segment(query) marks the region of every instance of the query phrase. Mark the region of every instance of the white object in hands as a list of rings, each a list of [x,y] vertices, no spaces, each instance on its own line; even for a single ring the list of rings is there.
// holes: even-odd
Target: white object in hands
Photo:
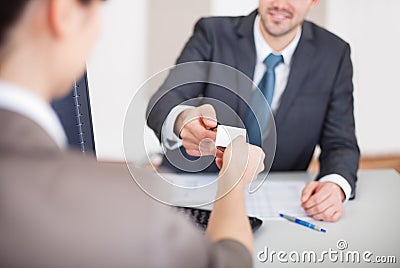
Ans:
[[[217,130],[216,141],[215,146],[218,148],[226,148],[233,140],[239,136],[243,136],[246,140],[246,136],[247,134],[246,129],[228,126],[222,125],[218,125]]]

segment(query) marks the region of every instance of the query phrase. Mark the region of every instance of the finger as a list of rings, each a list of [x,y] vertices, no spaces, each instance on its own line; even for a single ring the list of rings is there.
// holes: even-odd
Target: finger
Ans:
[[[210,139],[206,139],[202,141],[201,140],[200,144],[192,143],[193,142],[188,142],[185,140],[182,141],[182,144],[186,151],[190,150],[191,151],[198,151],[196,152],[202,155],[200,156],[210,155],[215,156],[216,154],[217,149],[215,147],[213,141],[210,140]]]
[[[191,132],[186,129],[183,129],[181,133],[180,137],[182,141],[188,144],[194,144],[198,146],[199,141],[198,140]]]
[[[324,187],[320,187],[322,188],[316,188],[314,189],[314,193],[309,197],[307,201],[302,204],[302,206],[306,209],[307,209],[322,203],[325,200],[331,195],[331,192]]]
[[[222,158],[224,153],[224,152],[217,148],[216,147],[215,153],[215,157],[218,158]]]
[[[257,157],[258,161],[258,165],[257,174],[261,173],[264,169],[265,168],[264,164],[265,154],[262,149],[261,149],[258,147],[256,147],[257,152],[258,150],[258,155]]]
[[[306,213],[311,216],[316,215],[322,213],[327,209],[332,206],[336,205],[335,199],[334,199],[332,195],[329,196],[329,197],[320,203],[313,206],[309,208],[305,208]]]
[[[324,211],[320,213],[313,216],[314,219],[318,220],[329,221],[333,221],[334,217],[339,218],[341,214],[341,208],[337,206],[333,205],[334,206],[331,206]],[[338,213],[339,215],[334,215]]]
[[[257,175],[262,172],[265,168],[264,163],[265,158],[265,154],[263,150],[259,147],[252,145],[248,145],[252,147],[253,148],[250,150],[255,150],[257,152],[256,157],[257,163],[258,161],[258,166],[256,171],[257,173]]]
[[[185,125],[180,134],[180,138],[188,143],[191,143],[197,145],[195,146],[199,146],[202,141],[205,141],[210,140],[214,142],[216,138],[216,133],[212,131],[208,130],[207,130],[197,121],[193,121]]]
[[[317,220],[323,221],[327,221],[328,215],[330,215],[331,212],[332,214],[332,215],[336,212],[333,205],[329,207],[324,211],[320,213],[313,215],[311,215],[307,214]]]
[[[217,157],[215,161],[218,168],[221,169],[223,164],[223,158],[221,157]]]
[[[342,209],[340,210],[335,212],[333,216],[332,215],[332,220],[330,221],[334,222],[338,221],[342,216],[344,213],[344,209]]]
[[[186,129],[189,131],[192,136],[197,142],[198,143],[202,140],[206,139],[210,139],[214,141],[216,140],[216,132],[207,129],[198,121],[193,121],[188,124]]]
[[[260,165],[258,173],[259,173],[263,172],[265,168],[264,161],[261,161],[261,165]]]
[[[251,172],[248,174],[251,176],[248,176],[250,180],[247,184],[250,184],[254,178],[256,178],[260,171],[261,163],[261,158],[259,157],[260,153],[258,152],[252,152],[253,154],[253,156],[250,156],[250,162],[246,164],[250,166],[249,169]],[[256,165],[252,164],[254,163],[258,163]],[[252,169],[251,166],[254,165],[254,166]]]
[[[235,139],[234,138],[228,146],[237,146],[235,147],[243,146],[247,146],[250,144],[247,144],[245,139],[244,136],[239,135],[239,137],[238,135]],[[254,146],[252,145],[251,145],[250,147],[249,145],[249,150],[253,148],[251,146]]]
[[[246,143],[246,145],[248,148],[249,156],[248,163],[247,163],[249,172],[246,180],[245,181],[245,185],[250,185],[254,179],[256,179],[258,175],[264,168],[264,161],[263,155],[264,157],[264,152],[258,147],[256,147]],[[251,190],[251,185],[250,188]]]
[[[261,152],[259,152],[259,154],[257,158],[258,158],[258,166],[256,171],[256,175],[255,177],[263,171],[265,167],[264,166],[264,154],[261,150]]]
[[[182,141],[185,141],[193,143],[197,143],[197,138],[193,134],[188,127],[184,127],[181,131],[179,136]]]
[[[193,135],[189,130],[185,128],[182,132],[181,135],[182,145],[186,148],[191,148],[196,147],[196,149],[198,149],[200,141],[199,142],[198,138]]]
[[[201,140],[199,144],[199,149],[203,156],[204,155],[215,155],[217,150],[215,147],[215,142],[211,139],[207,138],[202,140]]]
[[[206,128],[215,128],[217,125],[216,113],[214,108],[213,106],[209,104],[204,104],[206,105],[199,106],[198,109],[199,112],[201,117],[202,122]]]
[[[221,147],[217,147],[216,148],[215,143],[214,141],[213,146],[211,149],[211,155],[212,155],[217,158],[217,157],[222,158],[224,153],[223,149]]]
[[[199,148],[199,146],[193,143],[185,141],[184,139],[182,142],[183,147],[187,150],[185,151],[190,150],[195,150],[200,151]]]
[[[305,187],[302,192],[301,202],[303,203],[307,201],[313,193],[318,185],[319,184],[315,181],[311,181],[313,182],[309,182]]]
[[[187,154],[188,154],[195,157],[199,157],[201,156],[201,152],[198,150],[188,149],[190,150],[186,150]]]

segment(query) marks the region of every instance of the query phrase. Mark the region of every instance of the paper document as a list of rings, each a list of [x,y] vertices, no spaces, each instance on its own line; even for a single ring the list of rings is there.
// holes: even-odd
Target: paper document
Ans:
[[[251,194],[246,191],[246,201],[247,213],[251,216],[255,216],[262,219],[275,220],[283,220],[279,216],[280,212],[291,216],[300,217],[308,217],[301,206],[301,193],[307,182],[301,179],[297,180],[288,180],[276,178],[272,180],[267,178],[260,188],[256,192]],[[187,191],[178,191],[173,193],[174,199],[179,204],[191,206],[191,204],[196,205],[208,202],[214,198],[217,190],[217,174],[198,174],[194,175],[182,174],[163,174],[163,177],[180,188],[182,187],[187,188]],[[201,207],[208,209],[212,209],[212,204]]]
[[[304,210],[301,206],[301,193],[306,184],[304,181],[270,181],[267,179],[262,187],[259,188],[256,192],[251,194],[247,193],[246,196],[246,204],[248,215],[255,216],[264,219],[280,219],[279,213],[283,213],[291,216],[300,217],[307,217],[307,216]]]

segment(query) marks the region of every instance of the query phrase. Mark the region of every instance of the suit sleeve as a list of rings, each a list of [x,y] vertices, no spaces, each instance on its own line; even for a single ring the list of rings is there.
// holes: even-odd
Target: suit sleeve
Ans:
[[[203,232],[197,229],[188,221],[172,208],[167,208],[155,202],[150,202],[154,204],[148,204],[146,222],[143,222],[143,226],[146,225],[146,230],[142,230],[146,233],[146,238],[143,243],[144,255],[146,250],[150,250],[155,253],[156,261],[149,256],[143,259],[143,263],[136,266],[140,267],[168,267],[175,268],[184,267],[201,268],[205,267],[216,268],[224,267],[241,268],[252,267],[252,257],[246,246],[235,240],[227,239],[212,243]]]
[[[320,161],[320,172],[317,179],[330,174],[338,174],[345,178],[349,183],[352,189],[352,193],[350,198],[354,198],[357,178],[357,173],[360,154],[355,133],[354,110],[353,87],[352,79],[353,75],[353,69],[350,57],[350,48],[347,43],[342,54],[341,61],[339,65],[332,91],[331,98],[325,119],[322,132],[320,139],[321,154],[319,159]]]
[[[210,254],[210,258],[211,262],[210,267],[252,267],[252,258],[248,250],[242,244],[237,241],[231,240],[223,240],[213,244],[211,248]]]
[[[3,199],[0,205],[0,267],[82,267],[89,268],[118,267],[163,267],[180,268],[191,267],[195,268],[206,267],[251,267],[252,258],[246,247],[234,240],[228,240],[212,243],[181,215],[173,209],[165,206],[151,198],[136,185],[126,169],[108,165],[99,165],[95,159],[88,161],[78,155],[69,158],[43,151],[35,152],[35,160],[23,161],[28,157],[20,158],[12,157],[10,161],[17,159],[23,168],[19,168],[17,172],[10,172],[16,176],[7,177],[1,181],[0,193]]]
[[[210,27],[207,26],[206,19],[201,19],[196,23],[193,34],[185,46],[176,63],[177,65],[170,72],[168,76],[162,85],[152,97],[149,102],[147,109],[146,116],[147,123],[153,130],[161,142],[161,132],[162,126],[170,111],[177,105],[183,104],[195,106],[200,105],[194,99],[202,95],[205,87],[205,83],[192,83],[196,81],[203,81],[207,79],[207,66],[201,63],[195,64],[187,64],[190,62],[202,62],[211,60],[212,48],[210,41]],[[189,100],[189,104],[184,102]]]
[[[153,250],[157,249],[159,259],[156,266],[171,267],[190,267],[194,268],[209,267],[213,268],[228,267],[236,267],[241,268],[252,267],[252,257],[246,246],[235,240],[227,239],[212,243],[207,238],[205,234],[196,229],[190,224],[182,219],[180,216],[173,212],[164,215],[160,214],[156,215],[159,223],[158,227],[154,226],[157,231],[150,234],[148,248]],[[161,225],[160,219],[160,215],[163,220]],[[151,259],[146,260],[151,262]]]

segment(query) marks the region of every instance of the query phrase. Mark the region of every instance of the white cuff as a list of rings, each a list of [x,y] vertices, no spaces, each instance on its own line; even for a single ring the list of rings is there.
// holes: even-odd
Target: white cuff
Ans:
[[[330,174],[321,178],[319,181],[324,182],[332,182],[337,184],[343,191],[345,195],[345,199],[344,202],[347,202],[349,199],[351,194],[351,190],[352,190],[350,185],[346,179],[340,175],[336,174]]]
[[[165,148],[169,150],[173,150],[178,148],[182,145],[182,141],[174,132],[174,130],[175,122],[180,113],[190,108],[193,108],[193,106],[183,105],[178,105],[171,110],[167,117],[162,126],[161,133],[161,137],[162,143]]]

